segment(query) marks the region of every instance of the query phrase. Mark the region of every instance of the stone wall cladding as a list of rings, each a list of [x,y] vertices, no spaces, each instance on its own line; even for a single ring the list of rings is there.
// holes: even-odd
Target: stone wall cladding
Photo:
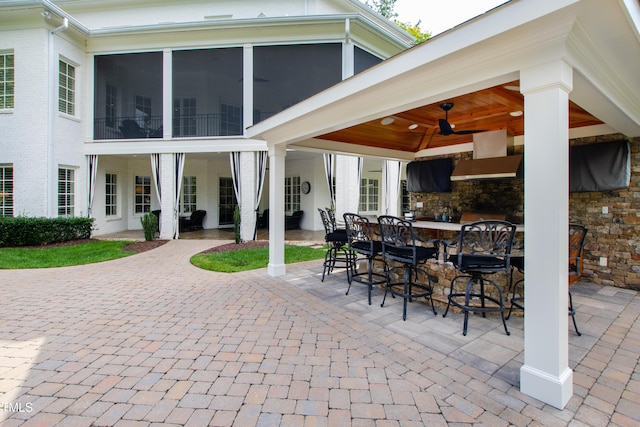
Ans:
[[[585,225],[589,230],[585,247],[584,268],[584,278],[600,284],[640,290],[640,185],[640,138],[630,139],[632,169],[630,186],[624,189],[601,192],[571,193],[569,199],[570,221]],[[507,220],[517,223],[522,223],[524,218],[524,181],[519,179],[453,182],[451,193],[411,193],[411,207],[417,202],[422,202],[424,207],[418,210],[417,215],[430,217],[448,207],[453,212],[454,222],[459,220],[460,215],[467,211],[497,212],[506,214]],[[570,145],[578,145],[609,142],[629,139],[619,134],[572,139]],[[471,159],[472,153],[466,152],[453,155],[454,165],[462,159]],[[524,146],[515,146],[514,154],[524,153]],[[600,266],[600,258],[606,258],[607,266]],[[603,206],[608,208],[608,214],[602,214]]]

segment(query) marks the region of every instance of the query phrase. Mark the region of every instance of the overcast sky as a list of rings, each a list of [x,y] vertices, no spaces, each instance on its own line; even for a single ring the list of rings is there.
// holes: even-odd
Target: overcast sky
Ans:
[[[398,20],[406,23],[415,24],[420,20],[420,27],[422,31],[430,31],[432,35],[438,34],[458,24],[470,19],[506,2],[508,0],[396,0],[394,10],[398,15]]]

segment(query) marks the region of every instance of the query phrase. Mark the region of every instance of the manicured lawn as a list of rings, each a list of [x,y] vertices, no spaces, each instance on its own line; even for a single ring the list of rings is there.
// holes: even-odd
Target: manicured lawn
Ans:
[[[0,248],[0,269],[46,268],[79,265],[100,262],[124,257],[135,254],[132,252],[123,251],[122,248],[132,243],[128,241],[92,241],[86,243],[75,245],[38,248]]]
[[[191,259],[192,264],[202,269],[220,272],[237,272],[268,267],[269,250],[267,246],[262,248],[244,249],[233,251],[194,255]],[[285,247],[285,264],[289,264],[318,259],[323,259],[326,252],[326,248],[313,248],[305,246],[297,246],[289,245]]]

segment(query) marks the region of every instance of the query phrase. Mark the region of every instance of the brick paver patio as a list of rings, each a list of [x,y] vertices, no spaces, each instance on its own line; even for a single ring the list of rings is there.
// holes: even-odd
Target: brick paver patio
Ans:
[[[639,327],[640,299],[633,291],[582,283],[572,289],[583,336],[578,338],[570,328],[570,362],[574,372],[574,396],[564,410],[558,410],[518,392],[519,368],[522,363],[522,317],[510,319],[511,337],[505,335],[497,318],[472,317],[467,338],[462,336],[460,315],[434,316],[423,303],[410,304],[407,322],[401,321],[401,306],[397,298],[380,307],[382,292],[374,289],[374,304],[367,306],[365,287],[356,283],[347,297],[344,273],[334,274],[321,283],[321,260],[289,266],[286,277],[269,278],[264,270],[228,275],[199,270],[188,263],[191,255],[222,242],[203,240],[178,240],[146,253],[118,260],[79,267],[36,270],[0,271],[0,422],[2,426],[149,426],[153,425],[222,426],[319,426],[526,425],[640,426],[640,331]]]

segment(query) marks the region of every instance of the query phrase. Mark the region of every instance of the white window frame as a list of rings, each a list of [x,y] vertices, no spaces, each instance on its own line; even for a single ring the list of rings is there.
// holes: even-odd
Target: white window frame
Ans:
[[[301,209],[301,183],[300,176],[292,176],[290,177],[285,177],[284,195],[285,203],[285,213],[290,214]]]
[[[182,191],[183,195],[182,200],[182,213],[189,213],[195,211],[197,208],[197,180],[196,176],[183,176],[183,184]]]
[[[15,108],[15,57],[13,51],[6,51],[4,52],[0,52],[0,110],[11,110]],[[10,65],[8,65],[9,59],[10,57]]]
[[[375,178],[361,178],[360,189],[360,196],[359,213],[375,213],[379,211],[380,207],[380,180]]]
[[[151,176],[145,175],[136,175],[134,178],[134,189],[133,193],[134,197],[133,204],[134,214],[144,215],[145,214],[151,212]],[[140,193],[138,193],[138,189],[140,189]]]
[[[118,201],[117,199],[118,195],[117,186],[118,188],[117,178],[117,174],[109,173],[105,173],[105,217],[113,217],[118,216]]]
[[[64,59],[60,58],[59,61],[59,75],[58,88],[58,108],[59,112],[71,116],[75,116],[76,108],[76,89],[77,73],[75,65]]]
[[[0,216],[14,216],[14,174],[13,165],[0,165]]]
[[[59,217],[75,217],[75,168],[63,166],[59,166],[58,171],[58,187],[57,194],[58,204],[57,211]]]

